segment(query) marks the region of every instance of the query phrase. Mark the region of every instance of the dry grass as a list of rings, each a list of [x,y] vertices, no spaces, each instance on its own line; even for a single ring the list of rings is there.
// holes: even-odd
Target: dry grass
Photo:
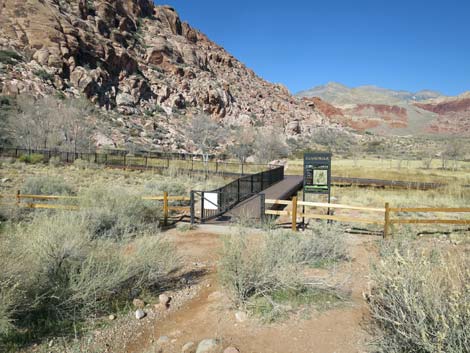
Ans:
[[[173,168],[168,169],[162,174],[150,171],[138,171],[115,169],[87,167],[81,163],[77,166],[58,166],[54,167],[41,164],[33,165],[16,162],[14,163],[7,163],[3,162],[0,169],[0,180],[4,178],[12,179],[5,183],[0,183],[0,193],[13,193],[17,190],[21,190],[28,178],[60,178],[68,185],[70,185],[75,193],[94,185],[104,185],[120,187],[133,187],[144,190],[147,185],[150,193],[154,187],[164,183],[168,185],[180,185],[179,188],[185,190],[187,195],[191,189],[209,190],[224,185],[230,181],[230,179],[210,175],[207,179],[201,174],[191,175]]]
[[[416,160],[376,159],[360,159],[356,160],[348,159],[335,159],[333,156],[332,165],[332,176],[368,178],[391,180],[398,180],[424,182],[470,184],[470,162],[466,162],[460,161],[456,170],[445,169],[441,169],[441,165],[439,160],[435,159],[429,169],[424,169],[422,161]],[[303,174],[303,160],[296,160],[289,160],[286,174]]]

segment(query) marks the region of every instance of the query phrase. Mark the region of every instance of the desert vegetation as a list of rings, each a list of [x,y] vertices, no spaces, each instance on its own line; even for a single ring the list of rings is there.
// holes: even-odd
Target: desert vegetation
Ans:
[[[217,184],[217,180],[207,180],[203,177],[188,177],[170,169],[167,175],[156,175],[152,173],[135,173],[135,180],[128,179],[134,173],[99,169],[88,166],[47,166],[39,164],[11,163],[3,164],[2,174],[8,169],[8,190],[21,189],[23,194],[75,196],[65,202],[79,207],[71,211],[49,210],[30,210],[9,204],[2,205],[0,215],[0,252],[2,271],[0,279],[0,348],[10,351],[51,336],[77,337],[100,322],[104,315],[128,311],[133,298],[145,296],[151,298],[159,295],[159,288],[166,287],[173,271],[179,267],[180,261],[172,245],[162,238],[160,229],[162,210],[162,205],[155,201],[144,201],[141,196],[161,195],[165,190],[173,195],[187,195],[188,189],[198,183],[203,187]],[[44,203],[65,203],[53,200]]]
[[[0,338],[8,349],[51,335],[65,335],[78,334],[86,325],[107,313],[113,313],[126,307],[128,301],[143,291],[156,292],[168,276],[178,265],[178,259],[170,245],[161,239],[155,223],[159,215],[152,210],[151,217],[144,206],[121,190],[97,193],[91,190],[84,195],[83,207],[79,211],[57,212],[36,212],[29,219],[16,223],[8,223],[0,235],[2,272],[0,276]]]
[[[334,303],[344,299],[345,294],[324,279],[310,278],[304,274],[304,268],[309,267],[325,267],[348,259],[348,253],[339,228],[325,225],[300,235],[295,235],[285,231],[273,230],[263,233],[257,237],[250,237],[240,228],[231,235],[224,238],[219,267],[219,275],[221,283],[230,292],[235,305],[246,309],[266,321],[272,321],[278,319],[291,310],[298,309],[301,305],[314,304],[321,306],[327,302]]]
[[[372,289],[368,298],[371,315],[370,329],[374,337],[373,348],[378,352],[469,352],[470,342],[470,330],[468,324],[470,317],[470,258],[465,249],[448,249],[441,244],[434,244],[416,240],[408,236],[402,236],[392,242],[388,242],[382,246],[380,260],[375,262],[372,269]]]

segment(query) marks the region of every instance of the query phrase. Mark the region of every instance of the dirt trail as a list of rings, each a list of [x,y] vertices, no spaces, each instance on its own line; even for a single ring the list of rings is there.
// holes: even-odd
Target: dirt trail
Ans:
[[[234,345],[244,353],[342,353],[365,352],[364,344],[366,336],[361,327],[364,317],[368,313],[361,294],[367,287],[367,278],[369,267],[369,256],[375,238],[366,236],[346,235],[351,251],[352,261],[337,268],[338,276],[350,275],[349,288],[351,292],[351,302],[340,307],[322,312],[312,311],[308,316],[298,315],[279,323],[267,325],[251,319],[241,322],[237,322],[229,300],[217,283],[215,271],[215,264],[220,243],[220,235],[199,230],[187,233],[169,232],[167,237],[176,244],[180,253],[193,263],[208,269],[207,282],[196,296],[176,311],[143,330],[142,334],[126,346],[127,353],[159,352],[154,343],[162,336],[168,336],[171,340],[161,347],[163,353],[180,353],[183,345],[189,341],[196,342],[206,338],[221,338],[225,346]]]

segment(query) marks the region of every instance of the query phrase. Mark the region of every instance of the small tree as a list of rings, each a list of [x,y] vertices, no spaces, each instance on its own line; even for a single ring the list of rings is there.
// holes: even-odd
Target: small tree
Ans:
[[[224,130],[214,121],[210,117],[206,115],[199,115],[194,117],[191,123],[188,133],[188,137],[192,142],[195,146],[202,154],[204,162],[207,163],[209,159],[209,154],[215,150],[225,138],[226,135]]]
[[[285,136],[279,134],[273,129],[266,129],[264,130],[259,130],[256,136],[255,143],[254,141],[255,158],[258,162],[267,163],[279,158],[286,158],[289,154],[289,149],[287,145],[285,140]]]
[[[254,150],[253,146],[255,139],[255,135],[252,129],[245,128],[244,126],[240,128],[236,129],[233,136],[234,142],[229,148],[230,153],[234,155],[242,164],[246,162],[246,160],[249,156],[253,154]]]
[[[61,126],[62,128],[66,146],[75,153],[79,150],[88,149],[90,145],[92,133],[92,128],[87,119],[93,111],[93,108],[89,102],[89,101],[84,98],[80,98],[76,99],[69,99],[65,101],[62,107],[63,114],[63,118]]]
[[[447,168],[448,161],[452,161],[452,170],[454,171],[456,170],[458,165],[458,161],[462,154],[463,150],[463,146],[460,141],[453,139],[448,142],[446,147],[445,149],[441,154],[442,168],[445,169]]]
[[[418,154],[420,161],[421,159],[422,167],[425,169],[430,169],[432,165],[433,160],[435,155],[435,152],[434,151],[430,149],[427,149],[423,151]]]

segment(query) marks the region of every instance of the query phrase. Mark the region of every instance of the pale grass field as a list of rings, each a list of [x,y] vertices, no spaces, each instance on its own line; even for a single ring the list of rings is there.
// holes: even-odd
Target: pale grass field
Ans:
[[[414,160],[370,159],[360,159],[356,160],[346,159],[335,159],[333,156],[332,165],[332,175],[344,177],[370,178],[390,180],[396,180],[426,182],[447,183],[470,184],[470,162],[459,161],[456,170],[441,169],[441,161],[437,159],[433,160],[429,169],[424,169],[422,161]],[[286,173],[291,175],[302,174],[303,160],[298,159],[294,160],[289,160]]]
[[[356,206],[383,208],[387,202],[391,207],[427,207],[436,208],[440,207],[455,208],[470,207],[470,188],[463,185],[470,185],[470,162],[459,162],[457,170],[441,170],[440,160],[434,160],[430,169],[424,169],[421,161],[407,161],[387,160],[372,159],[356,160],[332,159],[332,176],[371,178],[393,180],[442,183],[448,185],[441,188],[423,191],[410,189],[372,188],[367,188],[355,186],[349,187],[332,187],[333,203],[337,203]],[[393,213],[393,217],[413,219],[470,219],[470,213]],[[383,214],[372,212],[337,210],[336,215],[346,215],[360,218],[383,219]],[[470,228],[466,226],[414,225],[410,227],[415,231],[426,231],[462,229]],[[288,164],[288,174],[297,174],[302,173],[303,160],[290,160]],[[309,201],[326,201],[325,196],[315,195],[308,195]],[[324,209],[318,211],[323,214]],[[303,194],[299,193],[300,199]]]
[[[26,164],[18,162],[14,163],[2,163],[0,167],[0,180],[5,179],[10,179],[0,184],[0,194],[5,193],[13,193],[20,189],[27,179],[33,177],[42,177],[61,178],[77,192],[82,189],[98,185],[112,187],[125,187],[141,189],[145,189],[145,186],[164,182],[175,184],[180,183],[188,193],[192,189],[210,190],[226,184],[232,180],[226,178],[210,175],[206,180],[203,175],[198,175],[190,176],[173,168],[167,170],[160,174],[153,171],[137,171],[106,168],[79,168],[75,166],[52,166],[41,164]]]

